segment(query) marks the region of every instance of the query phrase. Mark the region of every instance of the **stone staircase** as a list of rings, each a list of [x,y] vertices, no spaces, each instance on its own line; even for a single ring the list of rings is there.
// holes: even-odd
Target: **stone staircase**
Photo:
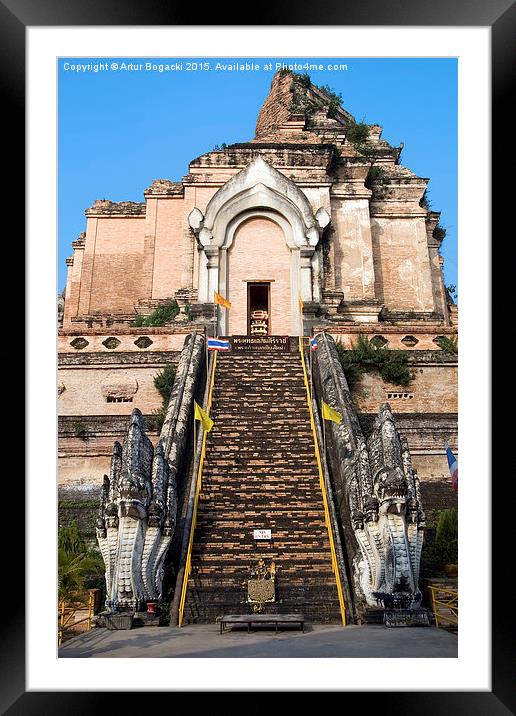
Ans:
[[[192,557],[192,567],[186,595],[184,623],[213,623],[216,617],[225,613],[247,614],[251,611],[244,582],[250,577],[250,569],[262,557],[268,566],[273,559],[276,565],[276,602],[265,604],[265,613],[303,613],[308,621],[316,623],[340,623],[341,619],[335,578],[331,566],[331,556],[305,391],[300,353],[230,353],[218,355],[211,413],[215,425],[208,435]],[[253,529],[272,529],[272,542],[253,541]]]

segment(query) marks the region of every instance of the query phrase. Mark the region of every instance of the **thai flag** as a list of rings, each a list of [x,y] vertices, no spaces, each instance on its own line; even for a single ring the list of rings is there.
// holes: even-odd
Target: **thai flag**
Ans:
[[[448,442],[445,442],[445,448],[450,472],[452,480],[452,486],[455,491],[458,491],[458,463],[456,458],[450,448]]]
[[[318,345],[317,341],[315,337],[310,337],[310,347],[312,351],[314,351],[318,349]]]
[[[216,338],[212,338],[208,337],[207,340],[207,346],[208,350],[230,350],[230,344],[229,340],[225,340]]]

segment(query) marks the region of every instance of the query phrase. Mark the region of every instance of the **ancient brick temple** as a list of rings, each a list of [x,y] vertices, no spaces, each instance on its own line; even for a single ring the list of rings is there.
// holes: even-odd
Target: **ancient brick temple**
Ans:
[[[328,361],[332,362],[332,341],[350,349],[360,334],[377,345],[408,352],[412,380],[404,387],[384,381],[377,372],[366,372],[351,393],[354,413],[362,426],[370,425],[383,404],[389,403],[399,437],[405,470],[416,472],[427,526],[433,526],[438,511],[455,503],[443,446],[446,439],[457,455],[457,356],[439,347],[457,334],[457,309],[445,288],[439,249],[444,236],[438,213],[428,209],[424,196],[428,181],[401,164],[401,147],[393,147],[381,138],[381,126],[358,124],[329,91],[313,86],[308,77],[279,71],[260,112],[253,140],[209,152],[191,161],[188,174],[179,181],[157,178],[145,192],[142,203],[99,200],[86,210],[86,229],[72,245],[64,303],[60,308],[58,401],[60,520],[78,517],[83,530],[93,537],[103,475],[110,475],[114,440],[123,441],[135,407],[148,419],[162,402],[153,380],[167,364],[177,365],[187,336],[289,336],[290,352],[261,353],[253,362],[252,353],[220,355],[214,386],[215,427],[208,439],[205,491],[200,497],[198,530],[192,557],[193,574],[184,612],[194,620],[213,617],[192,592],[196,587],[217,603],[217,585],[226,584],[236,605],[240,580],[250,562],[261,554],[247,533],[275,524],[279,538],[269,555],[293,578],[284,582],[284,593],[310,613],[322,608],[329,622],[339,613],[336,594],[325,594],[333,577],[325,555],[329,548],[317,485],[310,422],[296,337],[316,335],[328,340]],[[178,519],[171,545],[178,571],[192,472],[189,447],[177,472]],[[136,315],[147,316],[174,299],[181,310],[174,319],[159,327],[133,326]],[[207,394],[202,366],[190,388],[200,404]],[[316,572],[318,589],[303,590],[302,574]],[[231,310],[214,306],[215,291],[231,301]],[[149,420],[147,433],[154,445],[164,438]],[[324,360],[314,383],[324,398]],[[331,434],[336,451],[326,467],[334,474],[339,437]],[[377,435],[390,421],[391,412],[377,417]],[[334,493],[339,496],[339,480],[332,474]],[[223,511],[225,523],[216,525],[216,515]],[[348,520],[356,530],[361,518]],[[267,390],[276,396],[267,403]]]

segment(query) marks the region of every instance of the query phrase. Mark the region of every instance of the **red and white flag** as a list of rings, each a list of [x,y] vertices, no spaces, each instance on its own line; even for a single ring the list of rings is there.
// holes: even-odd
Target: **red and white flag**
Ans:
[[[458,463],[456,458],[450,448],[448,442],[445,442],[445,448],[450,472],[452,480],[452,486],[457,493],[458,489]]]

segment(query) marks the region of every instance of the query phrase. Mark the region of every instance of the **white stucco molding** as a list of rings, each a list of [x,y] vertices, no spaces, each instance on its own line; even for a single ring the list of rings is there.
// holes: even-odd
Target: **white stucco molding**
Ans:
[[[189,225],[194,231],[198,231],[202,227],[202,223],[204,219],[202,212],[196,207],[188,214],[188,221]]]
[[[227,241],[226,228],[233,218],[242,212],[258,207],[274,210],[285,217],[291,223],[293,244],[289,248],[301,248],[301,246],[316,246],[325,223],[327,213],[320,209],[316,217],[307,198],[294,182],[273,167],[261,157],[257,157],[244,169],[232,178],[216,192],[209,202],[200,229],[199,215],[191,216],[195,225],[191,227],[199,231],[199,240],[203,246],[214,245],[225,246]]]
[[[259,183],[228,201],[216,216],[213,227],[212,236],[209,243],[222,247],[230,248],[235,234],[228,229],[239,217],[252,211],[270,212],[277,215],[276,223],[280,223],[284,229],[285,241],[290,249],[297,249],[303,246],[311,245],[316,246],[319,236],[315,237],[315,244],[311,244],[307,229],[297,208],[284,197],[263,184]],[[288,230],[284,225],[285,221],[289,226]],[[284,221],[279,221],[281,216]]]
[[[324,229],[330,222],[330,216],[324,207],[320,207],[316,212],[315,217],[321,229]]]

